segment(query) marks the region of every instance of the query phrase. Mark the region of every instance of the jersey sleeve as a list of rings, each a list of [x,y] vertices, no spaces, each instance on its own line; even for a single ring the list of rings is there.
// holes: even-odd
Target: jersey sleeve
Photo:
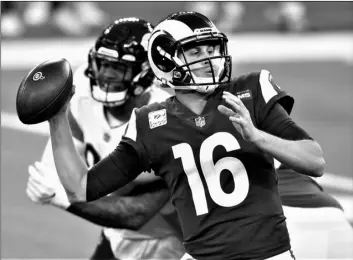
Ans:
[[[126,128],[126,130],[122,138],[121,142],[129,145],[135,150],[138,157],[139,161],[144,171],[150,172],[151,168],[150,166],[152,161],[151,154],[148,150],[149,146],[147,139],[147,134],[144,127],[143,116],[140,109],[134,107],[134,110],[132,111],[130,119]]]
[[[264,120],[267,116],[270,110],[274,105],[274,104],[279,103],[286,111],[289,115],[291,113],[294,103],[294,99],[290,96],[277,85],[274,81],[270,72],[266,70],[262,70],[259,75],[258,80],[255,99],[255,117],[257,125],[261,125]]]
[[[261,126],[261,130],[265,130],[264,131],[284,139],[289,140],[313,140],[313,138],[302,128],[293,121],[289,116],[283,107],[279,103],[275,103],[271,109],[263,122]]]
[[[133,147],[123,142],[117,146],[115,150],[106,157],[101,160],[90,169],[88,171],[87,176],[86,195],[87,201],[95,200],[111,193],[127,184],[136,178],[143,170],[143,168],[139,161],[137,154]]]

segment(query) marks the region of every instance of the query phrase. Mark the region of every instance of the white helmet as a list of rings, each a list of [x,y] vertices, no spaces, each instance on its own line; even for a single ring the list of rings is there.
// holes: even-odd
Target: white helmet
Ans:
[[[158,24],[153,31],[149,41],[148,50],[148,57],[150,65],[157,79],[163,84],[175,89],[190,90],[194,90],[204,93],[209,93],[213,91],[221,84],[229,83],[231,79],[231,56],[228,55],[227,44],[228,39],[225,34],[221,33],[209,19],[203,15],[195,12],[178,12],[167,17]],[[194,44],[199,44],[206,41],[216,41],[220,46],[220,55],[202,59],[192,62],[187,62],[184,52],[185,45]],[[196,76],[190,69],[190,65],[207,61],[212,71],[212,77],[205,78]],[[184,54],[185,63],[177,57],[178,53]],[[219,71],[215,71],[211,64],[216,64]]]

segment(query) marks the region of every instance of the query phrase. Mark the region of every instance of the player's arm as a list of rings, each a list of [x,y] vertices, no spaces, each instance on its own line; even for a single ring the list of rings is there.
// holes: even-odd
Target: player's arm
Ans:
[[[70,204],[66,193],[57,175],[55,168],[51,167],[46,164],[37,162],[29,167],[29,177],[26,191],[27,195],[33,202],[43,204],[49,204],[68,211],[75,215],[99,225],[115,228],[119,228],[138,229],[142,226],[159,211],[162,206],[167,202],[169,193],[165,184],[160,178],[142,178],[118,190],[109,196],[90,202],[82,202]],[[152,176],[148,172],[142,175]],[[130,186],[135,186],[132,190]]]
[[[282,163],[295,170],[304,174],[315,177],[323,176],[325,162],[320,145],[315,141],[307,139],[284,139],[277,136],[283,136],[280,132],[284,127],[285,124],[279,127],[279,122],[272,120],[272,117],[276,117],[276,115],[272,115],[267,117],[268,122],[266,124],[272,127],[268,127],[262,125],[259,129],[254,126],[248,110],[239,98],[229,93],[224,93],[223,99],[224,98],[231,108],[228,108],[222,105],[219,106],[220,112],[229,117],[229,119],[237,130],[245,140],[251,142],[263,151],[269,154]],[[287,122],[290,127],[289,133],[287,137],[297,136],[299,129],[295,124]],[[274,114],[280,111],[280,105],[276,105],[277,109],[272,111]]]
[[[294,170],[303,174],[316,177],[322,176],[325,163],[320,145],[310,137],[308,133],[294,122],[289,116],[285,110],[280,104],[276,103],[270,110],[267,116],[261,126],[262,131],[260,130],[255,140],[253,141],[259,148],[268,153],[281,162]]]
[[[79,202],[71,204],[67,211],[72,213],[98,225],[114,228],[120,228],[138,230],[148,221],[165,205],[169,198],[169,192],[164,182],[162,179],[140,186],[136,186],[127,196],[119,196],[113,195],[104,197],[94,201],[88,202]]]
[[[75,147],[79,155],[83,158],[84,158],[85,154],[85,144],[84,142],[83,133],[77,121],[73,115],[70,110],[68,115],[69,123],[73,138],[74,144]],[[41,163],[42,163],[49,167],[53,167],[54,170],[55,168],[55,163],[53,157],[51,140],[50,137],[44,149],[41,159]]]
[[[70,204],[66,193],[60,181],[55,167],[55,163],[53,157],[51,140],[50,137],[44,149],[40,162],[36,162],[28,168],[29,177],[27,183],[26,192],[28,197],[35,203],[47,204],[51,204],[59,208],[66,209]],[[69,122],[72,133],[75,147],[80,156],[84,157],[85,151],[85,144],[83,140],[83,133],[80,127],[70,109],[69,116]]]
[[[304,138],[300,139],[286,139],[287,136],[281,138],[280,131],[284,130],[277,126],[278,123],[269,118],[269,113],[274,113],[278,110],[270,111],[278,102],[290,113],[294,100],[283,91],[273,82],[271,74],[267,70],[262,70],[258,76],[252,76],[248,79],[249,85],[257,85],[256,89],[253,89],[256,94],[254,96],[254,106],[255,126],[248,109],[240,99],[231,93],[224,91],[223,97],[228,107],[221,105],[218,108],[220,112],[227,116],[237,130],[245,140],[253,143],[260,149],[269,154],[282,163],[301,173],[316,177],[322,176],[325,163],[320,145],[316,141]],[[268,120],[268,124],[272,126],[269,130],[263,120]],[[291,127],[293,132],[300,131],[291,123],[293,127]]]
[[[128,144],[123,142],[120,143],[113,152],[103,159],[89,170],[81,157],[75,148],[69,124],[66,106],[60,112],[49,120],[50,130],[54,160],[59,177],[65,189],[71,203],[75,202],[95,200],[106,195],[116,190],[130,182],[142,172],[149,169],[143,166],[135,148]],[[135,121],[135,110],[132,114],[133,121]]]

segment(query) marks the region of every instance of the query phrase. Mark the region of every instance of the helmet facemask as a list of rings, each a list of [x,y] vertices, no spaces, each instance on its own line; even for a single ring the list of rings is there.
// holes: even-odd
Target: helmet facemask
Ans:
[[[130,93],[132,89],[132,85],[134,84],[134,79],[141,73],[137,73],[141,70],[141,64],[131,61],[116,58],[111,55],[105,55],[95,52],[91,52],[91,59],[93,84],[91,84],[91,91],[93,99],[94,99],[104,104],[105,106],[109,107],[122,106],[131,95],[141,94],[144,90],[143,88],[134,87],[134,93]],[[142,89],[142,91],[137,91],[137,89]]]
[[[199,42],[195,41],[181,46],[177,49],[177,54],[174,60],[178,63],[179,67],[173,72],[173,83],[177,85],[184,86],[197,86],[197,91],[204,93],[208,93],[213,91],[220,83],[223,78],[224,78],[225,66],[227,58],[225,55],[225,51],[221,51],[222,41],[218,39],[216,40],[211,40]],[[206,58],[199,59],[192,61],[187,57],[186,52],[194,50],[197,51],[198,46],[207,46],[212,49],[213,55]],[[188,75],[190,79],[182,81],[177,79],[183,74]],[[182,61],[180,58],[177,57],[182,57]]]

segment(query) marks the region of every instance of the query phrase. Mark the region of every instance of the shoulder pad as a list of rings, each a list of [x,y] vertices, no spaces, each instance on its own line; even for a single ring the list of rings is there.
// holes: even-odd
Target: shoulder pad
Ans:
[[[261,89],[262,94],[266,103],[273,97],[279,93],[280,92],[281,92],[280,88],[273,82],[273,80],[272,76],[270,72],[266,70],[261,70],[260,74],[259,75],[259,81]]]
[[[136,110],[136,118],[139,123],[141,128],[148,129],[153,129],[160,126],[165,125],[167,122],[167,113],[166,109],[165,102],[159,103],[155,102],[137,109]]]
[[[248,92],[252,92],[256,93],[258,84],[259,82],[259,78],[260,72],[254,72],[246,74],[245,74],[233,79],[230,85],[229,86],[229,92],[230,92],[237,95],[239,93]]]

